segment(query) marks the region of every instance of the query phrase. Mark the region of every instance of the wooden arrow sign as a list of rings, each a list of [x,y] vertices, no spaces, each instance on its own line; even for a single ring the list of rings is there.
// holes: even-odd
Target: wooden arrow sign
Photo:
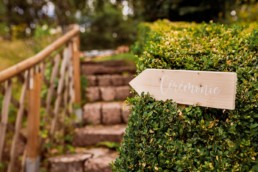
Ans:
[[[237,77],[236,73],[232,72],[220,72],[200,71],[178,70],[152,69],[146,69],[135,78],[129,83],[136,91],[139,95],[143,92],[148,93],[153,96],[157,100],[164,100],[171,99],[177,103],[181,104],[194,105],[223,109],[228,109],[233,110],[235,107],[236,85],[237,81]]]

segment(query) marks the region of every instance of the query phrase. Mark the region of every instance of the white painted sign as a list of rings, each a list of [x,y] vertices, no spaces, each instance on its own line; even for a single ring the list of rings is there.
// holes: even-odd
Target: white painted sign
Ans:
[[[237,77],[236,73],[232,72],[222,72],[200,71],[178,70],[154,69],[146,69],[130,82],[130,84],[136,91],[139,95],[143,92],[148,93],[158,100],[164,100],[171,99],[177,103],[182,104],[193,105],[216,108],[233,110],[235,107],[236,85],[237,81]]]

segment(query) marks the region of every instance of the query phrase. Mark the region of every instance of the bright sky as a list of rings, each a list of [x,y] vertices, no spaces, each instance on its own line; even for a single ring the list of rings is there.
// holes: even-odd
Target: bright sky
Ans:
[[[122,2],[123,8],[123,12],[122,10],[123,14],[124,16],[125,14],[125,16],[133,14],[133,12],[132,8],[129,7],[128,1],[124,1]]]
[[[55,13],[55,8],[54,4],[50,1],[48,1],[46,5],[43,6],[43,9],[44,13],[51,17],[53,17]]]

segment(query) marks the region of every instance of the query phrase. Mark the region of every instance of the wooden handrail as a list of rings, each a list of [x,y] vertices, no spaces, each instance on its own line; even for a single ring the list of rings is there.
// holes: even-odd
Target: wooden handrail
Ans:
[[[40,121],[45,119],[51,122],[49,137],[54,141],[54,137],[57,130],[60,130],[60,124],[64,129],[64,124],[60,118],[60,114],[71,116],[73,112],[73,105],[80,105],[81,100],[80,73],[80,55],[79,48],[80,44],[79,39],[79,29],[78,25],[73,25],[66,34],[59,38],[51,44],[35,55],[15,65],[0,72],[0,96],[4,98],[0,102],[0,109],[2,109],[0,116],[0,163],[8,163],[8,172],[14,171],[17,157],[16,155],[17,151],[16,149],[18,138],[23,121],[26,117],[27,121],[27,136],[26,149],[23,153],[23,165],[22,169],[26,169],[26,172],[32,172],[39,171],[40,153],[40,148],[41,144],[40,139]],[[7,155],[3,155],[6,136],[9,132],[6,127],[13,124],[8,123],[9,114],[15,115],[15,111],[10,111],[12,104],[17,111],[14,134],[10,151],[10,160],[4,159]],[[48,88],[47,97],[41,95]],[[76,112],[81,111],[80,107],[76,107]],[[44,110],[44,116],[41,116],[41,110]],[[20,95],[16,94],[20,91]],[[27,115],[24,115],[26,110]],[[16,100],[18,97],[19,101]]]
[[[61,47],[73,37],[77,34],[79,33],[79,26],[77,25],[73,25],[73,28],[68,32],[51,44],[41,51],[35,55],[15,65],[0,72],[0,83],[15,76],[20,73],[27,69],[28,69],[39,63],[46,58],[54,51]]]

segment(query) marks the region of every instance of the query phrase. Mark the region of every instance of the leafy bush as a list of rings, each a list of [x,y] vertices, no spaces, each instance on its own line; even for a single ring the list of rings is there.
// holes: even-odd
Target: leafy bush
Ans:
[[[115,162],[113,167],[114,171],[217,171],[257,171],[258,141],[258,68],[257,35],[258,24],[239,25],[225,26],[217,24],[171,23],[168,21],[164,20],[149,24],[144,25],[150,29],[145,33],[149,36],[143,39],[137,45],[140,58],[137,65],[139,73],[147,68],[178,69],[212,71],[236,72],[238,77],[236,101],[236,110],[225,110],[201,107],[178,105],[171,100],[163,101],[156,101],[149,95],[136,96],[128,100],[133,106],[127,130],[120,151],[120,156]]]

